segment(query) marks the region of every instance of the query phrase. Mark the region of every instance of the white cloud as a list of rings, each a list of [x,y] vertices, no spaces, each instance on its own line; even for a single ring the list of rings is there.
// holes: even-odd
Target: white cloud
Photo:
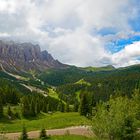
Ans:
[[[132,1],[133,0],[68,0],[21,0],[19,3],[19,0],[0,0],[0,36],[14,39],[24,41],[29,41],[33,42],[38,43],[42,46],[42,49],[46,49],[50,51],[54,57],[65,63],[78,65],[79,66],[85,66],[92,65],[97,66],[104,65],[104,62],[112,63],[116,65],[123,65],[121,59],[127,59],[127,64],[134,63],[138,63],[138,59],[134,60],[136,54],[134,52],[134,56],[124,58],[124,53],[128,53],[125,49],[118,53],[118,55],[123,55],[122,58],[117,58],[117,54],[110,54],[104,47],[107,42],[113,40],[113,39],[129,37],[130,34],[136,34],[132,29],[132,28],[129,24],[129,20],[135,18],[138,14],[138,10]],[[106,28],[114,28],[117,33],[113,35],[103,36],[97,34],[98,30]]]
[[[101,61],[105,63],[113,64],[114,66],[119,67],[130,66],[128,65],[139,64],[140,62],[140,41],[136,41],[138,42],[134,42],[133,44],[127,45],[123,48],[125,49],[120,50],[120,51],[113,54],[111,54],[111,53],[103,57]]]
[[[83,31],[79,30],[77,30],[77,31],[66,34],[57,38],[51,40],[49,48],[50,52],[52,52],[52,54],[55,54],[55,57],[62,61],[62,62],[71,64],[75,64],[79,66],[85,66],[93,64],[97,66],[100,65],[98,61],[103,54],[104,56],[105,51],[103,47],[103,45],[98,38],[96,38],[92,37]],[[88,49],[87,47],[88,45]]]
[[[140,41],[136,42],[132,43],[134,44],[128,45],[122,50],[117,53],[113,54],[112,57],[112,62],[117,66],[126,66],[134,64],[140,63],[140,60],[137,59],[138,58],[140,59]]]
[[[0,11],[3,12],[13,13],[15,10],[16,5],[14,4],[17,4],[9,0],[1,0],[0,5]]]

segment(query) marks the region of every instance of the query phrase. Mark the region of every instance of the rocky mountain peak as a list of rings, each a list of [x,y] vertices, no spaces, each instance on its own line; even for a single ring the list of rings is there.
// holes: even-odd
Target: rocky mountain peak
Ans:
[[[49,68],[62,68],[66,66],[53,58],[46,50],[42,52],[39,45],[35,45],[31,43],[16,43],[13,41],[4,41],[0,40],[0,63],[4,68],[5,69],[12,71],[15,70],[17,71],[22,70],[27,71],[32,70],[41,71],[45,70]]]

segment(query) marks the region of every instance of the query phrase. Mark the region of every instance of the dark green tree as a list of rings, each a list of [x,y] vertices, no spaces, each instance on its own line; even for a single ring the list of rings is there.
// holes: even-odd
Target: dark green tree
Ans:
[[[122,137],[119,139],[124,140],[133,140],[135,136],[136,128],[134,126],[134,122],[133,118],[129,118],[129,117],[125,119],[124,122],[124,126],[122,127],[123,129],[122,128],[122,133],[120,137]]]
[[[33,118],[34,117],[36,116],[36,107],[35,100],[33,98],[30,105],[30,114]]]
[[[57,108],[58,111],[63,112],[65,111],[65,104],[61,101],[60,101]]]
[[[7,115],[10,117],[14,116],[13,115],[10,105],[8,105]]]
[[[70,107],[69,103],[66,103],[66,112],[69,112],[70,111]]]
[[[2,98],[0,96],[0,119],[3,115],[3,107]]]
[[[23,126],[22,134],[21,135],[20,140],[28,140],[28,137],[27,132],[25,126]]]
[[[39,100],[37,100],[36,105],[36,113],[39,114],[41,110],[41,106]]]
[[[78,112],[79,104],[80,103],[76,100],[74,103],[74,112]]]
[[[43,140],[48,138],[47,133],[46,135],[46,130],[44,129],[42,129],[40,133],[40,139],[42,139]]]
[[[81,93],[81,99],[79,109],[80,116],[81,115],[87,116],[89,112],[89,105],[88,98],[86,94],[87,93],[83,93],[82,95]]]
[[[28,97],[29,98],[28,96],[24,96],[21,100],[22,111],[22,115],[25,117],[31,116],[30,115],[30,105]]]

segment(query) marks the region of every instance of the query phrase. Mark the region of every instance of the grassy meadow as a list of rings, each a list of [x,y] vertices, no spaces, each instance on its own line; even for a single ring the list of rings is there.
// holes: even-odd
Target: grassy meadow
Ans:
[[[42,113],[36,117],[24,118],[22,116],[18,119],[15,119],[11,120],[7,117],[0,119],[0,131],[9,132],[18,132],[22,131],[23,126],[24,124],[27,129],[27,131],[38,130],[40,130],[42,128],[48,129],[63,128],[71,126],[88,125],[90,124],[90,120],[89,120],[85,117],[84,116],[80,116],[79,113],[72,112],[68,113],[63,113],[57,112],[50,114]],[[20,108],[18,107],[12,107],[12,111],[19,111],[20,113]],[[5,114],[6,114],[7,108],[4,109]]]
[[[70,135],[66,135],[62,136],[53,136],[48,139],[49,140],[95,140],[97,139],[91,138],[90,138],[82,136]],[[39,139],[33,139],[36,140],[41,140]]]

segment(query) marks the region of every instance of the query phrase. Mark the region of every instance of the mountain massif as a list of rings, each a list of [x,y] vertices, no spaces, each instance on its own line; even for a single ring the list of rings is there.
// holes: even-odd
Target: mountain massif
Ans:
[[[97,90],[97,95],[101,94],[102,95],[108,95],[108,98],[112,94],[116,93],[116,91],[120,91],[124,94],[131,94],[135,88],[140,86],[140,65],[136,65],[122,68],[116,68],[110,65],[103,67],[90,67],[82,68],[74,66],[65,65],[56,60],[46,51],[41,51],[39,45],[34,45],[30,43],[18,43],[11,41],[0,41],[0,77],[7,80],[12,82],[12,84],[14,80],[16,87],[18,84],[21,90],[21,85],[25,89],[27,89],[31,91],[35,89],[35,87],[45,90],[49,86],[57,87],[59,89],[57,93],[65,93],[64,90],[69,91],[68,95],[72,92],[71,96],[75,95],[75,92],[79,91],[79,86],[82,91],[82,87],[90,92],[92,91],[96,92]],[[82,86],[76,83],[81,83],[82,80]],[[85,88],[86,81],[88,83]],[[32,71],[36,71],[33,74]],[[109,88],[109,91],[105,90]],[[84,82],[84,87],[83,85]]]
[[[0,40],[0,68],[10,72],[25,71],[29,71],[33,70],[38,71],[43,71],[49,68],[63,68],[67,66],[61,63],[57,60],[55,60],[46,50],[42,52],[39,45],[34,45],[30,43],[18,43],[11,41],[4,41]]]

